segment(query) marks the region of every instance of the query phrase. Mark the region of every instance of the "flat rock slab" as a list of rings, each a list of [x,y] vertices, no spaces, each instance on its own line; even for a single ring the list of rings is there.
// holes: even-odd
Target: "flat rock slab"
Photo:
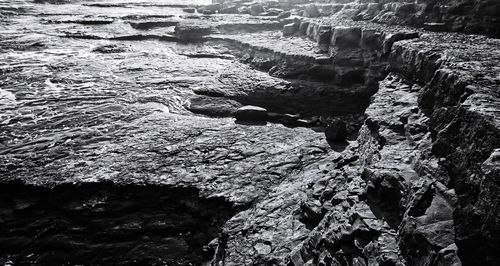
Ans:
[[[235,115],[236,120],[243,121],[265,121],[267,118],[267,110],[264,108],[256,106],[244,106],[242,107],[237,109],[234,115]]]

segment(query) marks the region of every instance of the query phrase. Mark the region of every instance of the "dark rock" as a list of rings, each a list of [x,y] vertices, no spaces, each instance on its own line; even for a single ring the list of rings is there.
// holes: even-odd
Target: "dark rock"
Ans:
[[[141,30],[146,30],[161,27],[167,27],[176,26],[179,22],[180,21],[172,20],[170,21],[147,21],[133,22],[129,22],[129,23],[133,28]]]
[[[196,9],[194,8],[184,8],[183,11],[187,13],[195,13]]]
[[[331,37],[332,33],[331,29],[320,29],[320,31],[318,33],[318,39],[317,44],[318,42],[318,47],[319,51],[324,52],[328,52],[330,43],[331,41]]]
[[[93,52],[106,53],[120,53],[128,51],[128,47],[114,44],[109,44],[111,45],[105,45],[97,47],[92,50]]]
[[[198,12],[203,14],[204,15],[211,15],[216,13],[216,11],[210,10],[199,10]]]
[[[346,123],[342,121],[338,120],[332,122],[327,126],[325,130],[325,134],[327,141],[332,142],[341,142],[346,140],[347,136],[347,134]]]
[[[447,31],[448,29],[448,28],[447,24],[443,23],[424,23],[424,25],[423,25],[425,30],[433,31],[438,32]]]
[[[331,40],[331,44],[336,47],[345,48],[355,48],[359,46],[361,38],[361,28],[355,27],[354,28],[350,27],[335,27],[333,31],[332,39]]]
[[[267,119],[272,122],[279,123],[289,126],[297,126],[300,116],[298,115],[286,114],[282,114],[269,112],[267,115],[268,117]]]
[[[289,11],[282,11],[278,16],[277,15],[278,19],[283,19],[287,18],[291,16],[291,12]]]

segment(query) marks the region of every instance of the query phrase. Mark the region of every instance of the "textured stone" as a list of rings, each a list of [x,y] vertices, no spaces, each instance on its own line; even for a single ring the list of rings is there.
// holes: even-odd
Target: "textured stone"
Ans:
[[[266,120],[267,118],[267,110],[261,107],[255,106],[244,106],[237,109],[234,114],[236,119],[242,121],[259,121]]]

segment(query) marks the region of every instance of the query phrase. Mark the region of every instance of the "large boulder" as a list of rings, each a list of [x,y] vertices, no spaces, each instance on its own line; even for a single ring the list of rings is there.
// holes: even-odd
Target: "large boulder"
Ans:
[[[241,107],[241,104],[233,100],[228,99],[221,97],[213,97],[202,95],[196,95],[191,97],[189,106],[187,106],[187,109],[192,112],[195,113],[218,117],[231,116],[236,112],[239,107]]]

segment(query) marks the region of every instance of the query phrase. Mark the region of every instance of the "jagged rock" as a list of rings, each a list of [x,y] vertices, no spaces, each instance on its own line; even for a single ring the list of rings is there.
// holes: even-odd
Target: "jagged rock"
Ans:
[[[265,121],[267,118],[267,110],[261,107],[255,106],[244,106],[242,107],[237,109],[234,115],[236,119],[236,120],[245,121]]]
[[[447,247],[442,249],[439,251],[435,260],[439,266],[460,266],[463,264],[462,263],[458,255],[458,249],[456,245],[457,244],[452,244]]]
[[[401,229],[400,235],[402,236],[401,243],[401,248],[404,256],[408,263],[415,265],[432,265],[437,258],[439,252],[443,249],[445,249],[454,244],[454,229],[452,220],[436,222],[428,225],[420,225],[412,219],[406,220]]]

